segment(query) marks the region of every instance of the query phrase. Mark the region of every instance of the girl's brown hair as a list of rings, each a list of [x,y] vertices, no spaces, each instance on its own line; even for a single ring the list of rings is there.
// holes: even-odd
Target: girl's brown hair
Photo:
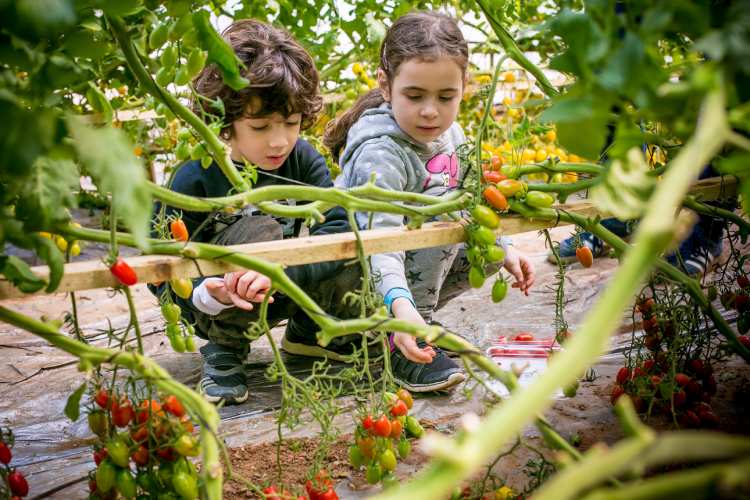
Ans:
[[[224,107],[222,136],[231,137],[233,124],[236,120],[250,116],[263,116],[277,112],[284,116],[302,113],[301,128],[305,129],[312,125],[322,106],[322,99],[319,92],[319,76],[311,55],[286,31],[256,20],[247,19],[232,23],[222,34],[244,66],[240,73],[251,82],[248,86],[238,91],[225,84],[218,68],[213,64],[207,65],[194,81],[195,90],[204,98],[193,101],[193,107],[198,114],[207,113],[206,120],[213,120],[220,114],[211,105],[210,101],[220,98]]]
[[[389,85],[391,85],[400,65],[405,62],[414,58],[429,61],[445,56],[453,58],[459,65],[465,75],[468,64],[468,46],[455,20],[448,16],[434,12],[416,11],[405,15],[396,20],[387,32],[380,49],[380,67],[387,76]],[[358,99],[352,107],[337,119],[328,124],[323,140],[325,146],[329,148],[334,158],[338,158],[345,145],[348,132],[351,127],[367,109],[378,107],[385,101],[380,89],[373,89]]]

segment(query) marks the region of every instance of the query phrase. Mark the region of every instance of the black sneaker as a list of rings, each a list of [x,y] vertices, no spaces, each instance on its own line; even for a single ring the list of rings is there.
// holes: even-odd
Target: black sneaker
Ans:
[[[460,367],[439,348],[433,347],[437,353],[432,362],[427,364],[420,364],[407,359],[397,347],[391,354],[391,363],[394,379],[411,392],[429,392],[447,389],[464,381],[466,377]],[[417,340],[419,347],[423,347],[427,344],[422,340]]]
[[[247,350],[236,350],[213,343],[208,343],[201,347],[200,351],[203,357],[203,377],[200,382],[200,389],[206,400],[212,403],[238,404],[248,400],[249,393],[244,365],[244,360],[247,354]]]
[[[318,345],[314,330],[310,332],[310,327],[307,328],[293,319],[290,319],[287,324],[281,346],[282,350],[289,354],[301,356],[320,358],[343,362],[348,362],[356,349],[361,347],[361,335],[355,334],[335,338],[325,347]],[[376,355],[382,352],[380,343],[369,345],[369,351],[371,355]]]

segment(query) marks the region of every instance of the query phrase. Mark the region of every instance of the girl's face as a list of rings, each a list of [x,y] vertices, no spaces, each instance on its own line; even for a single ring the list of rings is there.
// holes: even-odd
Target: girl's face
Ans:
[[[231,159],[240,162],[246,160],[261,169],[271,171],[280,168],[293,149],[300,134],[301,120],[301,114],[297,113],[286,117],[277,112],[269,115],[254,115],[236,120],[232,125],[232,135],[228,142],[231,147]]]
[[[390,86],[384,72],[379,69],[378,80],[386,101],[390,102],[396,121],[401,129],[416,141],[425,144],[434,140],[449,128],[457,117],[464,87],[464,76],[461,68],[453,58],[445,56],[432,61],[426,61],[414,58],[400,64]]]

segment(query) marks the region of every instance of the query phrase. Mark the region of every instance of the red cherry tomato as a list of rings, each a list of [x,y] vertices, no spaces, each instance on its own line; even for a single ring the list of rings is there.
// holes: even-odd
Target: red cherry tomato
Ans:
[[[391,424],[389,419],[384,415],[377,419],[374,423],[374,433],[379,436],[386,437],[390,435],[391,431]]]
[[[137,276],[134,270],[122,258],[118,258],[115,263],[110,266],[110,270],[113,275],[122,285],[129,286],[135,285],[137,282]]]
[[[172,235],[174,239],[185,242],[188,241],[189,235],[188,231],[184,222],[182,219],[175,219],[170,224],[170,230]]]
[[[183,406],[179,400],[173,395],[169,395],[165,400],[163,405],[163,409],[175,416],[180,417],[185,416],[185,410]]]

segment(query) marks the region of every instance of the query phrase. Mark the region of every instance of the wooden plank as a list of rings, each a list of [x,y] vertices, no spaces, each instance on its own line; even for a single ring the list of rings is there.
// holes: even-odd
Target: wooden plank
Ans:
[[[285,265],[295,265],[356,258],[356,240],[353,233],[336,234],[231,246],[226,248],[231,250]],[[425,224],[419,230],[397,229],[380,229],[361,232],[365,255],[371,255],[392,251],[413,250],[463,242],[466,236],[462,224],[457,222],[437,222]],[[159,282],[181,277],[191,277],[217,275],[240,268],[212,261],[199,260],[195,261],[172,256],[146,255],[126,259],[137,273],[140,282]],[[57,292],[65,292],[117,286],[116,281],[100,260],[70,263],[66,265],[65,274]],[[709,179],[699,182],[692,192],[705,200],[733,194],[736,187],[734,180]],[[538,230],[556,225],[554,221],[531,220],[513,216],[502,218],[501,234],[509,235]],[[587,217],[598,215],[607,216],[587,201],[558,206],[558,208]],[[3,277],[0,281],[0,300],[25,296]],[[31,270],[41,277],[46,278],[48,271],[47,266],[37,266]]]

